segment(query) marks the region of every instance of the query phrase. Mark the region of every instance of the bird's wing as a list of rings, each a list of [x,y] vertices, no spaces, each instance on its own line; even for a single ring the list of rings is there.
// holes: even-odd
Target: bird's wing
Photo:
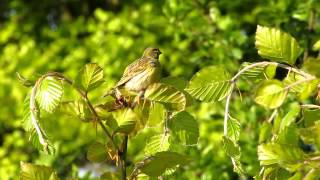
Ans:
[[[147,68],[146,63],[147,63],[147,59],[143,58],[141,58],[128,65],[124,72],[122,77],[116,85],[116,87],[118,87],[124,84],[130,80],[132,78],[141,73]]]

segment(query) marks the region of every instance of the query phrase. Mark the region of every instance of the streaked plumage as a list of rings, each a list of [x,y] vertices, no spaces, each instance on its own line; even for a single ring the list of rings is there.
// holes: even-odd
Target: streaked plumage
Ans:
[[[159,56],[161,53],[159,49],[157,48],[147,48],[144,52],[142,57],[127,66],[120,81],[116,84],[115,89],[124,89],[130,91],[138,92],[143,91],[151,84],[159,81],[160,80],[161,72],[161,66],[159,62]]]

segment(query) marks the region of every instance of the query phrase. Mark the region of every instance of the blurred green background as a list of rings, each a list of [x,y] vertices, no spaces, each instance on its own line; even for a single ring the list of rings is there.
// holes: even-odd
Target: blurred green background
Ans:
[[[131,0],[31,0],[0,0],[0,179],[17,179],[19,172],[20,161],[30,162],[54,167],[61,178],[93,179],[100,169],[89,165],[86,156],[87,146],[96,139],[102,138],[92,125],[63,115],[48,118],[47,123],[55,123],[50,134],[55,140],[57,152],[54,156],[40,153],[28,142],[28,137],[21,125],[24,99],[30,89],[23,87],[16,78],[16,71],[31,79],[49,71],[59,71],[71,78],[75,77],[81,67],[88,62],[95,62],[104,68],[106,84],[94,93],[93,100],[98,101],[100,96],[119,79],[126,65],[141,56],[144,49],[149,46],[159,47],[163,53],[160,60],[163,65],[163,77],[170,76],[182,77],[187,80],[202,67],[215,64],[221,64],[229,71],[234,73],[244,61],[256,61],[260,59],[254,46],[254,35],[257,24],[280,28],[297,38],[301,46],[308,50],[313,43],[320,38],[320,25],[319,20],[320,2],[315,0],[236,0],[232,1],[224,0],[213,1],[207,0]],[[200,137],[198,146],[186,148],[185,152],[194,159],[191,164],[178,170],[174,176],[178,179],[233,179],[239,177],[233,172],[231,162],[221,147],[221,137],[223,129],[223,103],[209,104],[196,104],[188,110],[195,116],[200,125]],[[231,111],[238,112],[234,115],[242,122],[242,132],[240,142],[243,150],[242,161],[249,176],[253,176],[259,172],[259,164],[257,157],[258,132],[261,123],[266,117],[267,111],[255,105],[244,87],[242,94],[245,98],[241,102],[239,97],[233,100]],[[141,150],[145,144],[147,133],[135,137],[129,143],[128,159],[133,161],[142,154]],[[67,100],[71,92],[67,92],[65,97]]]

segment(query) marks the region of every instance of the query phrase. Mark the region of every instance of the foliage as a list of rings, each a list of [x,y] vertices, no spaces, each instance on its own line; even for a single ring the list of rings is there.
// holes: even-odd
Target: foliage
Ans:
[[[170,179],[171,174],[178,179],[236,179],[239,175],[234,170],[246,178],[284,179],[293,178],[317,179],[319,175],[317,152],[319,148],[319,111],[317,107],[319,68],[319,4],[316,0],[299,1],[225,1],[190,0],[154,1],[88,1],[68,0],[61,2],[46,0],[41,3],[35,1],[3,0],[0,7],[0,103],[0,179],[16,179],[19,174],[27,173],[20,162],[32,162],[27,166],[31,173],[35,170],[40,174],[55,174],[62,179],[79,179],[118,178],[122,175],[116,172],[117,152],[112,151],[113,146],[98,123],[103,123],[114,138],[117,145],[121,145],[124,138],[123,132],[130,132],[127,154],[128,176],[138,162],[155,156],[158,152],[168,152],[188,158],[187,163],[165,165],[170,168],[151,167],[152,173],[162,173]],[[150,99],[145,103],[145,108],[137,108],[132,111],[131,128],[119,128],[118,122],[123,122],[115,113],[105,112],[106,108],[113,107],[112,100],[101,96],[115,84],[128,64],[140,56],[146,46],[158,46],[163,53],[160,57],[163,70],[163,79],[157,87],[164,90],[166,103]],[[30,90],[42,76],[52,72],[58,72],[72,79],[64,79],[59,76],[43,76],[45,83],[39,89],[35,106],[39,111],[34,114],[36,121],[32,121],[30,107]],[[262,94],[256,99],[269,83],[288,90],[284,96]],[[86,95],[101,120],[97,120],[82,95]],[[177,92],[178,103],[172,104],[167,92]],[[227,117],[224,110],[229,96],[229,103]],[[231,78],[245,68],[236,79]],[[205,77],[207,81],[199,81],[198,77]],[[99,167],[91,160],[99,160]],[[48,151],[52,156],[36,149]],[[303,166],[294,160],[305,162]],[[259,54],[268,61],[260,60]],[[189,90],[197,87],[199,92]],[[275,102],[278,107],[269,107]],[[36,131],[35,122],[41,131]],[[157,94],[153,89],[152,98]],[[258,24],[260,32],[256,34]],[[254,42],[258,34],[260,39]],[[281,147],[293,147],[288,150]],[[225,126],[224,117],[228,118]],[[191,126],[182,123],[187,121]],[[147,175],[139,174],[141,178]]]

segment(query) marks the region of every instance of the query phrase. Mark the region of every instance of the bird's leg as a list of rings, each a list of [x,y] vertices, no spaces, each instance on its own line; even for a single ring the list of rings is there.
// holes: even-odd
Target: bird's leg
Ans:
[[[139,105],[142,98],[144,98],[144,96],[145,90],[140,91],[139,93],[135,98],[133,105],[134,107],[137,103]]]

